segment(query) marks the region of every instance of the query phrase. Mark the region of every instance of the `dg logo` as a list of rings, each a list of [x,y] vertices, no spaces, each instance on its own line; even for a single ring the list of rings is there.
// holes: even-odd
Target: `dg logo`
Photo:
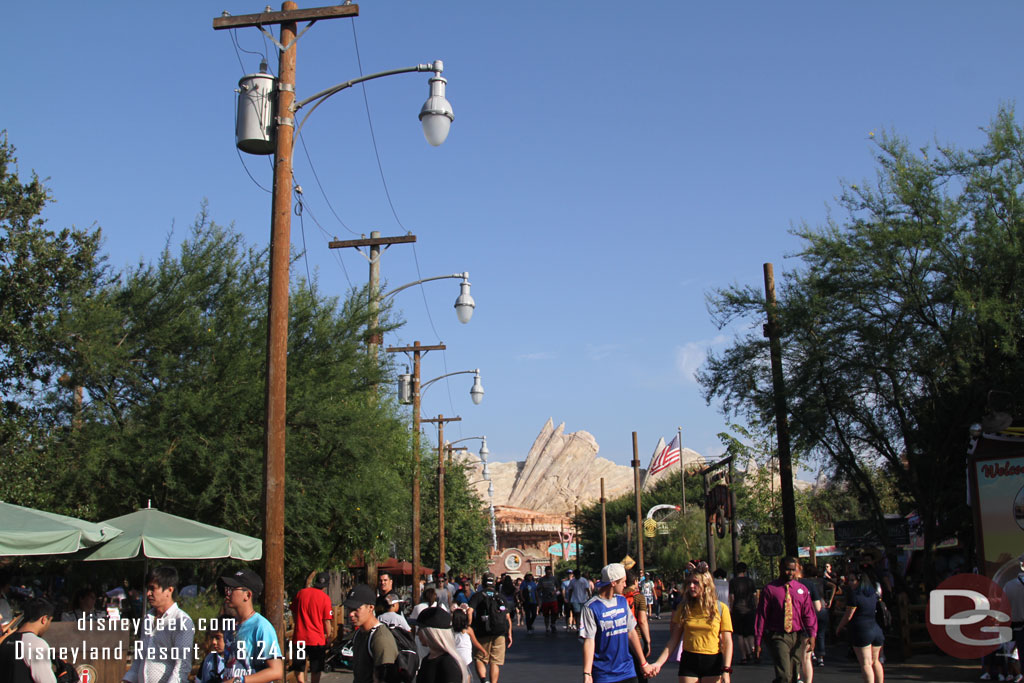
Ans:
[[[976,659],[993,652],[1003,643],[1012,640],[1013,636],[1010,624],[1010,607],[1008,599],[1000,586],[984,576],[973,574],[959,574],[946,579],[934,590],[930,592],[926,612],[927,628],[932,639],[946,654],[963,659]]]
[[[76,667],[76,671],[78,674],[80,683],[99,683],[99,679],[96,671],[90,664],[81,664]]]

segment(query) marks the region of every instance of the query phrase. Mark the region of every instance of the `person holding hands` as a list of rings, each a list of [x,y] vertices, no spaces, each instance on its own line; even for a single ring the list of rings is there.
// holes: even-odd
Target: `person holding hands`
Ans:
[[[657,667],[648,664],[636,631],[636,621],[623,594],[626,582],[626,570],[621,563],[612,563],[603,568],[600,582],[596,584],[597,593],[584,605],[581,613],[580,636],[583,642],[583,683],[635,683],[637,679],[633,660],[629,653],[630,649],[637,655],[646,676],[651,677],[657,675]]]
[[[729,683],[732,671],[732,622],[728,606],[718,600],[714,582],[705,562],[697,563],[684,581],[684,598],[673,613],[669,642],[653,665],[656,674],[676,650],[681,639],[683,648],[679,669],[679,683]]]

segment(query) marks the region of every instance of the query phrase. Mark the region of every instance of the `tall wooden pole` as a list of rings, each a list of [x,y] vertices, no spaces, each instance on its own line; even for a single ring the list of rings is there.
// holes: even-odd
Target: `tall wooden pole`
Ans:
[[[709,518],[708,503],[710,495],[710,488],[709,484],[708,473],[704,471],[702,478],[704,497],[704,508],[703,515],[705,519],[704,525],[706,538],[706,550],[707,556],[706,560],[709,566],[710,571],[714,572],[716,568],[715,547],[714,537]]]
[[[767,323],[763,333],[769,340],[777,434],[785,552],[788,556],[796,557],[798,553],[793,477],[785,386],[782,364],[781,340],[778,325],[777,306],[773,268],[772,263],[765,263],[763,266],[766,300]]]
[[[276,126],[276,147],[274,161],[268,314],[267,367],[265,408],[264,481],[264,583],[263,612],[278,634],[279,642],[284,642],[284,540],[287,360],[289,304],[290,228],[292,184],[292,157],[294,122],[289,112],[293,102],[296,70],[296,21],[287,21],[280,24],[280,42],[289,48],[279,52],[277,110],[281,115]],[[289,0],[281,6],[284,11],[298,9],[298,4]]]
[[[438,573],[446,573],[446,558],[445,510],[445,459],[443,430],[444,432],[444,423],[443,414],[438,414],[438,501],[439,545],[439,562]]]
[[[421,526],[421,464],[420,449],[421,427],[421,397],[420,390],[421,368],[421,360],[420,341],[415,341],[413,382],[412,386],[413,396],[413,456],[414,460],[412,492],[412,548],[413,558],[412,595],[414,604],[418,604],[420,596],[421,560],[421,538],[420,534]]]
[[[439,532],[439,572],[445,572],[446,548],[444,488],[445,468],[444,437],[443,438],[444,423],[461,421],[461,417],[453,417],[445,418],[442,414],[436,418],[432,418],[422,421],[429,423],[437,423],[439,428],[438,463],[438,510]]]
[[[736,566],[739,561],[739,538],[737,530],[736,517],[735,473],[734,458],[729,463],[729,477],[728,484],[729,490],[730,512],[731,539],[732,545],[732,565],[734,576],[736,572]]]
[[[640,480],[640,471],[639,473],[640,462],[638,452],[637,432],[632,432],[633,452],[633,457],[632,464],[634,471],[635,502],[637,523],[637,546],[639,570],[642,575],[645,570],[642,525],[642,514]]]
[[[601,495],[600,499],[601,509],[601,524],[602,546],[602,567],[608,566],[608,549],[607,530],[606,509],[605,482],[604,478],[600,478]]]
[[[578,520],[578,505],[574,505],[574,534],[573,538],[574,538],[576,561],[576,577],[580,577],[580,561],[581,563],[579,548],[580,547],[578,533],[579,533]]]
[[[424,353],[433,350],[445,350],[446,346],[442,344],[427,346],[422,346],[418,340],[410,347],[389,347],[385,350],[390,353],[400,352],[411,353],[413,358],[412,397],[413,439],[412,443],[414,459],[412,489],[412,529],[413,575],[412,590],[414,603],[419,601],[419,582],[421,574],[420,497],[420,481],[421,477],[420,466],[421,393],[420,388],[421,366],[421,358]]]

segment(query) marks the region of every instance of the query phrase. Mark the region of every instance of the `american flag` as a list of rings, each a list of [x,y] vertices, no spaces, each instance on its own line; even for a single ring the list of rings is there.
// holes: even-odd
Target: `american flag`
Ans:
[[[649,472],[649,474],[654,474],[665,469],[679,461],[681,457],[681,453],[678,433],[666,447],[652,460]]]

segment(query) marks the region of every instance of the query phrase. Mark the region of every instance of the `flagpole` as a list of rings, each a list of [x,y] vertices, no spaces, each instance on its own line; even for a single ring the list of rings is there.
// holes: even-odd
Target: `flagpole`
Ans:
[[[682,493],[682,511],[684,518],[686,511],[686,501],[685,478],[685,472],[682,451],[681,425],[677,429],[677,435],[680,452],[680,474]]]

